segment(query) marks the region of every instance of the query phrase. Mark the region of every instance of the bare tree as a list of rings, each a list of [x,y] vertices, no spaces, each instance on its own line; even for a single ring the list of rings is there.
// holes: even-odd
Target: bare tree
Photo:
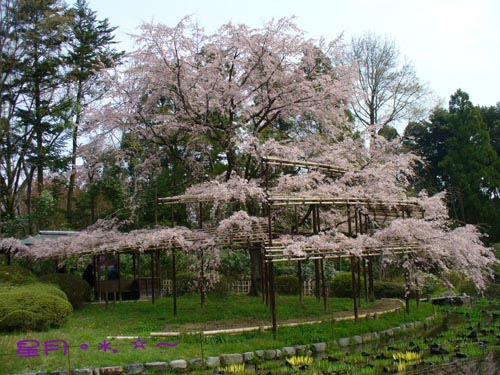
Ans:
[[[376,130],[402,119],[409,119],[417,117],[423,112],[424,103],[429,91],[425,85],[420,83],[416,75],[413,65],[406,61],[401,62],[399,51],[393,40],[368,33],[360,37],[354,37],[346,59],[357,66],[358,72],[357,88],[352,106],[353,114],[360,123],[366,126],[373,126]]]

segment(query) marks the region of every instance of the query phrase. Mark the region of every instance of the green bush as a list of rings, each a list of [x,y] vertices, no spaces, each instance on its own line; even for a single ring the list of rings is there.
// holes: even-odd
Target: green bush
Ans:
[[[180,272],[176,274],[177,288],[177,293],[178,295],[183,294],[190,293],[192,290],[193,283],[195,279],[195,274],[192,272]]]
[[[88,283],[80,277],[72,274],[55,273],[53,274],[43,275],[40,279],[41,281],[54,284],[60,287],[60,288],[66,295],[68,300],[72,305],[74,309],[81,308],[84,304],[86,302],[90,301],[91,289]]]
[[[425,274],[424,277],[424,284],[421,292],[423,296],[433,295],[434,293],[438,291],[441,286],[441,282],[438,277],[432,274]]]
[[[499,295],[500,297],[500,284],[498,283],[490,283],[484,292],[485,297],[494,299],[498,298]]]
[[[290,295],[299,294],[299,282],[297,276],[285,275],[275,277],[275,282],[276,292],[279,294],[286,294]]]
[[[6,331],[19,330],[26,331],[31,330],[35,331],[44,330],[50,327],[57,327],[66,323],[72,310],[71,304],[67,301],[66,296],[63,292],[54,286],[48,284],[38,283],[34,283],[29,285],[5,287],[0,289],[0,331]]]
[[[16,265],[0,265],[0,284],[20,285],[32,283],[37,281],[36,276],[32,274],[29,270],[23,267]]]
[[[405,288],[402,282],[389,281],[375,280],[374,283],[374,292],[376,298],[405,298]]]
[[[474,283],[466,277],[466,276],[463,272],[456,270],[452,270],[444,274],[444,278],[448,283],[452,285],[456,294],[462,294],[464,293],[470,296],[477,296],[478,294],[477,290]]]
[[[211,294],[218,297],[225,297],[229,295],[231,290],[231,285],[234,280],[230,277],[223,275],[221,275],[218,282],[214,285],[214,288],[210,291],[210,295]]]
[[[328,284],[329,288],[329,292],[330,296],[346,298],[351,298],[353,293],[352,288],[352,277],[351,272],[340,272],[335,275],[333,279],[330,280]],[[365,278],[361,277],[361,289],[363,295],[364,293],[364,279]]]

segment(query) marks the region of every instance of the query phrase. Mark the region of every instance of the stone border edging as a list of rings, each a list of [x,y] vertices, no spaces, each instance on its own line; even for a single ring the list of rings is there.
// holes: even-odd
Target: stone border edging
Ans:
[[[436,318],[436,314],[426,318],[422,321],[404,323],[399,326],[377,332],[372,332],[338,339],[338,341],[328,342],[313,343],[309,345],[300,345],[285,347],[278,349],[257,350],[249,352],[228,354],[222,354],[218,356],[209,356],[204,359],[200,358],[196,358],[188,360],[184,359],[178,359],[167,362],[162,361],[145,363],[136,363],[123,366],[109,366],[105,367],[76,369],[70,372],[74,375],[133,375],[146,373],[150,371],[155,372],[173,372],[202,369],[205,365],[208,369],[235,364],[247,363],[257,360],[261,361],[266,360],[271,360],[298,355],[311,355],[314,353],[324,353],[329,345],[334,346],[347,347],[377,340],[384,338],[391,338],[404,332],[423,327],[428,330],[430,325]],[[50,372],[40,371],[21,374],[24,375],[68,375],[71,373],[66,370],[59,370]]]

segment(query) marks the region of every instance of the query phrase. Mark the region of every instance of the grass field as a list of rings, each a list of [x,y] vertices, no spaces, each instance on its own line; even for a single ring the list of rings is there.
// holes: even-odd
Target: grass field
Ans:
[[[139,362],[167,361],[175,359],[201,357],[200,337],[186,334],[175,338],[151,338],[150,333],[156,331],[180,331],[223,328],[251,325],[270,324],[269,309],[262,303],[260,298],[240,295],[225,297],[209,297],[205,310],[200,309],[198,296],[185,295],[178,298],[178,317],[172,317],[172,298],[162,298],[154,305],[150,302],[136,302],[110,303],[107,311],[102,304],[94,304],[75,311],[65,326],[43,332],[1,334],[0,339],[0,373],[9,374],[34,371],[124,365]],[[203,356],[249,351],[331,340],[336,338],[380,330],[399,325],[405,321],[419,320],[432,314],[433,307],[422,303],[420,309],[407,316],[402,313],[391,313],[377,319],[363,320],[357,325],[352,322],[336,322],[333,326],[329,323],[279,329],[277,339],[273,339],[271,332],[257,332],[235,335],[220,335],[203,338]],[[277,314],[279,322],[309,320],[328,320],[332,318],[332,309],[337,315],[352,309],[352,300],[337,298],[329,300],[330,312],[325,314],[322,303],[317,302],[313,297],[306,297],[304,306],[299,305],[297,296],[277,296]],[[39,357],[17,358],[17,343],[21,340],[38,340],[40,344]],[[50,340],[65,340],[69,345],[69,352],[65,357],[62,351],[52,351],[44,355],[44,343]],[[107,336],[139,336],[145,343],[143,349],[132,343],[135,339],[115,340]],[[176,347],[155,346],[159,342],[179,343]],[[105,341],[112,343],[106,352],[98,349]],[[81,350],[81,344],[87,344],[89,349]],[[377,304],[363,307],[369,309],[377,307]]]

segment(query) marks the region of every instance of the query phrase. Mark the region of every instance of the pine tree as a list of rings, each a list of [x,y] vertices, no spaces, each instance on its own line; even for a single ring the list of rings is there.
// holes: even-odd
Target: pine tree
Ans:
[[[118,62],[123,53],[116,51],[112,46],[115,42],[113,33],[117,27],[110,27],[108,19],[97,20],[96,12],[90,9],[86,0],[77,0],[72,10],[73,18],[71,24],[71,37],[69,43],[69,51],[66,62],[69,66],[69,75],[74,103],[73,104],[72,144],[71,155],[71,171],[67,196],[67,216],[71,221],[72,203],[74,193],[76,172],[76,163],[78,152],[78,138],[82,126],[84,110],[87,105],[101,96],[103,92],[99,74],[102,69],[107,68]]]

